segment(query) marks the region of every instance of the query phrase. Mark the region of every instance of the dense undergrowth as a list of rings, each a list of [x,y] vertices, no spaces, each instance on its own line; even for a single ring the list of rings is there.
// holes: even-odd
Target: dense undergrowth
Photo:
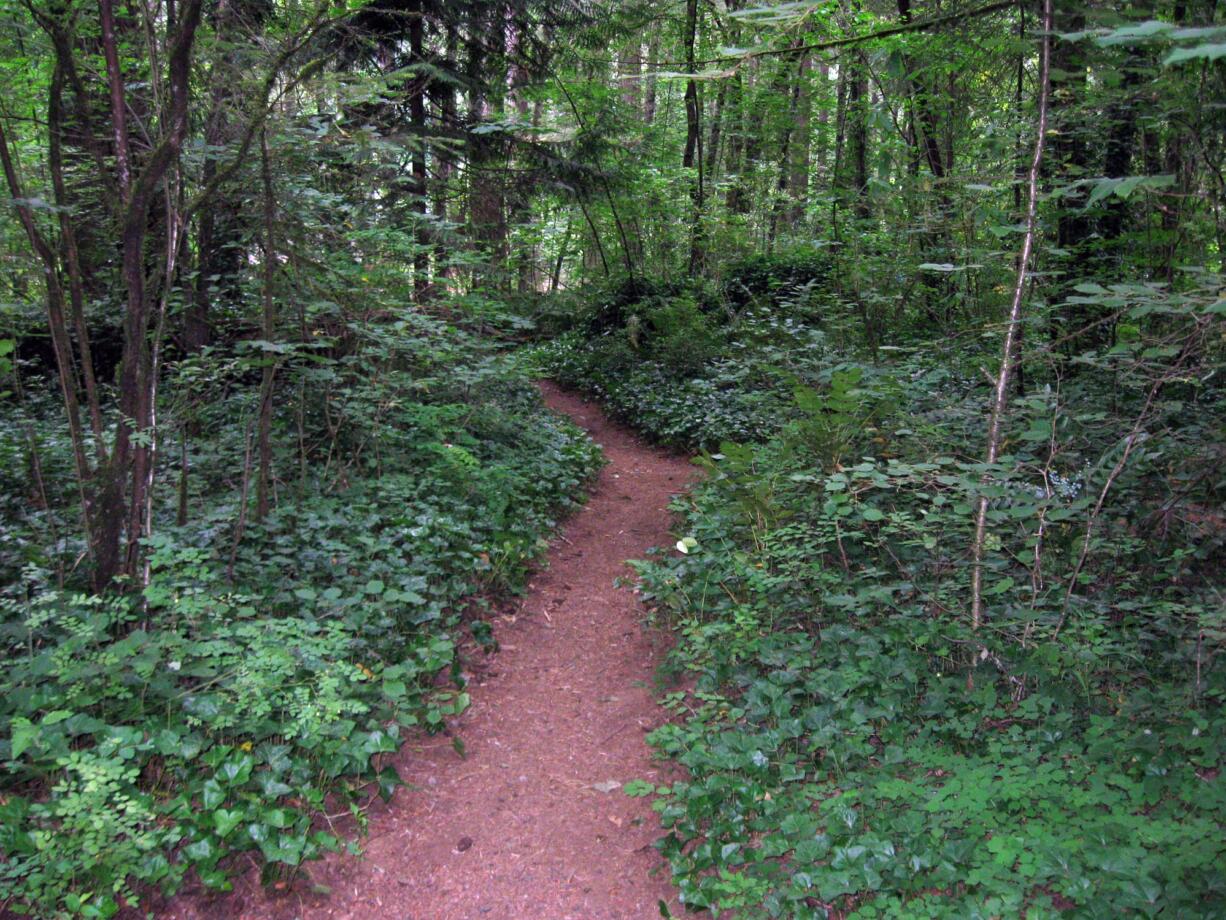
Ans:
[[[20,912],[106,917],[156,891],[173,892],[193,873],[209,889],[223,889],[255,859],[267,881],[283,880],[351,835],[333,824],[343,814],[361,821],[363,804],[376,792],[389,796],[399,781],[386,756],[397,750],[407,730],[436,730],[468,704],[455,653],[463,614],[520,585],[556,514],[574,503],[599,461],[598,451],[579,430],[542,409],[536,390],[491,349],[453,328],[410,314],[404,321],[350,329],[344,346],[294,355],[284,365],[286,399],[278,414],[277,497],[269,516],[254,521],[242,471],[249,468],[253,391],[231,385],[251,367],[242,350],[217,349],[175,367],[176,414],[162,425],[188,439],[185,523],[176,523],[176,495],[159,496],[147,587],[99,596],[85,592],[72,572],[85,550],[74,534],[74,495],[29,495],[28,463],[38,456],[46,482],[72,482],[55,471],[72,463],[58,414],[29,393],[13,428],[28,430],[37,447],[9,438],[0,470],[5,498],[0,532],[0,639],[7,662],[0,686],[0,755],[6,791],[0,801],[0,904]],[[177,449],[165,461],[171,483],[180,462]]]
[[[1132,323],[1156,322],[1185,349],[1162,350],[1132,334],[1094,353],[1028,367],[1027,389],[1014,397],[1006,453],[990,468],[980,461],[988,386],[971,368],[991,360],[969,344],[900,342],[854,362],[839,342],[854,313],[810,283],[758,289],[749,304],[699,307],[703,291],[675,291],[636,301],[598,293],[581,326],[533,352],[562,380],[603,398],[613,410],[660,440],[698,448],[708,478],[677,506],[681,541],[640,564],[643,593],[680,639],[669,665],[694,687],[665,697],[677,717],[649,738],[661,754],[686,766],[687,780],[654,790],[665,834],[659,843],[687,906],[739,917],[1222,916],[1226,902],[1226,797],[1221,778],[1226,742],[1221,499],[1220,305],[1212,279],[1176,294],[1157,286],[1086,289],[1087,298],[1108,297]],[[990,498],[985,627],[976,633],[967,626],[974,504],[984,489]],[[618,323],[600,323],[608,298],[621,303]],[[1180,373],[1154,384],[1176,360]]]
[[[656,441],[681,448],[714,447],[724,440],[755,441],[768,437],[787,416],[797,373],[812,366],[826,339],[813,322],[827,303],[821,285],[829,264],[823,256],[800,253],[780,258],[749,257],[730,264],[725,283],[689,286],[630,281],[593,295],[554,298],[538,308],[534,321],[553,338],[532,350],[532,358],[558,382],[599,398],[613,416],[631,423]],[[771,309],[771,304],[786,304],[786,310]]]

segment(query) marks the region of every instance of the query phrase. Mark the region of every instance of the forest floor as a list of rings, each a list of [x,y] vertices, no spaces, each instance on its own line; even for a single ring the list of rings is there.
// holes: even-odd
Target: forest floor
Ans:
[[[306,867],[310,880],[283,893],[262,891],[253,871],[226,897],[180,896],[157,915],[178,920],[233,918],[334,918],[338,920],[639,920],[660,916],[659,900],[680,914],[666,866],[652,845],[659,828],[647,798],[630,798],[614,785],[634,779],[668,782],[668,768],[653,760],[643,736],[666,719],[654,699],[654,676],[667,638],[647,628],[632,583],[615,587],[615,579],[633,575],[626,562],[653,546],[670,546],[668,503],[692,478],[695,469],[682,457],[652,447],[609,419],[594,405],[546,383],[541,385],[547,404],[582,425],[603,448],[609,462],[593,486],[588,503],[565,523],[522,599],[493,622],[500,651],[486,657],[477,652],[465,662],[472,704],[450,727],[467,748],[463,760],[447,735],[411,738],[398,755],[396,767],[410,787],[372,811],[362,857],[334,856]]]

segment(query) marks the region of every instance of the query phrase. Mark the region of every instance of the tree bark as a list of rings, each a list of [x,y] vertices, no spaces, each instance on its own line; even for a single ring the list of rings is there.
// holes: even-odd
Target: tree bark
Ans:
[[[702,105],[697,82],[692,76],[686,83],[685,102],[687,133],[682,166],[696,169],[691,194],[692,205],[689,268],[691,274],[700,273],[705,257],[705,236],[703,217],[705,195],[701,121]],[[686,61],[687,74],[697,74],[696,49],[698,21],[698,0],[687,0],[685,25]]]
[[[428,80],[425,70],[419,69],[409,87],[410,120],[414,139],[412,154],[412,210],[416,217],[414,234],[417,246],[413,261],[414,297],[419,304],[426,299],[429,288],[429,231],[426,223],[428,190],[427,181],[426,99]],[[410,0],[407,7],[411,64],[422,69],[425,62],[424,47],[424,17],[422,0]]]
[[[800,108],[807,67],[807,56],[801,52],[794,81],[789,94],[788,116],[785,122],[780,143],[780,152],[774,198],[772,205],[766,247],[768,252],[773,249],[779,225],[785,213],[793,212],[787,201],[789,185],[794,169],[792,146],[795,134],[799,131],[807,132],[807,117],[802,120],[800,116]],[[805,142],[807,150],[807,136]]]
[[[31,246],[42,265],[45,285],[48,322],[61,392],[69,427],[74,463],[82,505],[82,510],[87,541],[96,560],[102,548],[92,501],[91,484],[94,474],[86,452],[75,379],[72,367],[71,343],[64,311],[65,300],[54,251],[41,234],[26,200],[11,154],[4,125],[0,121],[0,161],[14,205]]]
[[[798,67],[795,112],[795,136],[790,157],[788,188],[792,201],[790,218],[793,225],[799,225],[804,219],[808,196],[810,174],[812,97],[811,92],[811,57],[803,52]]]
[[[645,124],[649,126],[654,123],[657,105],[657,81],[653,69],[647,78],[643,100],[643,119]],[[658,48],[658,40],[654,37],[647,43],[647,60],[655,60]]]
[[[104,464],[107,459],[100,398],[96,380],[90,337],[84,314],[85,292],[76,233],[69,205],[65,180],[62,148],[64,120],[63,93],[63,68],[57,63],[54,68],[49,91],[48,108],[48,164],[58,211],[58,220],[60,231],[60,257],[68,278],[69,290],[69,304],[77,340],[82,379],[98,463]]]
[[[1052,0],[1044,0],[1038,95],[1038,108],[1035,145],[1028,173],[1028,201],[1024,234],[1002,350],[1001,364],[996,378],[988,428],[985,462],[989,467],[998,460],[1002,439],[1004,418],[1008,407],[1009,387],[1015,360],[1016,344],[1021,327],[1024,296],[1037,232],[1037,204],[1044,149],[1048,126],[1048,90],[1051,65]],[[988,496],[982,493],[978,499],[972,548],[971,613],[972,629],[979,631],[984,617],[983,586],[983,560],[987,537]],[[989,474],[985,474],[983,485],[987,485]]]
[[[848,101],[847,105],[849,125],[847,133],[848,138],[849,156],[851,160],[851,179],[855,213],[858,218],[865,219],[871,217],[871,208],[868,196],[868,80],[859,61],[850,68],[848,87]]]
[[[500,276],[507,259],[507,231],[505,189],[502,175],[493,168],[499,153],[499,141],[494,140],[492,135],[469,133],[467,167],[469,179],[469,197],[468,208],[470,231],[473,240],[485,248],[491,276]],[[482,73],[487,56],[504,57],[506,49],[506,28],[501,4],[497,4],[484,24],[489,29],[484,34],[470,38],[467,63],[469,90],[468,122],[471,128],[477,126],[493,115],[504,112],[505,96],[502,84],[495,80],[491,85],[498,90],[492,101],[487,95]]]
[[[266,135],[261,135],[261,173],[263,189],[263,216],[264,220],[263,301],[262,334],[265,342],[272,343],[276,335],[276,308],[274,285],[277,268],[275,229],[276,209],[269,152]],[[269,514],[272,474],[272,448],[271,437],[273,398],[277,362],[271,352],[266,352],[259,395],[258,451],[259,463],[258,471],[255,520],[261,521]]]
[[[111,118],[121,204],[120,239],[122,250],[122,276],[126,297],[123,354],[121,363],[119,405],[121,417],[100,497],[99,515],[103,529],[96,563],[98,580],[105,585],[118,573],[135,574],[144,528],[142,524],[151,455],[150,443],[153,387],[151,357],[148,340],[150,311],[145,278],[145,247],[152,196],[180,151],[187,132],[191,54],[201,14],[201,0],[184,0],[168,58],[170,96],[163,131],[139,172],[134,172],[127,122],[128,118],[124,79],[118,59],[112,0],[100,0],[104,55],[112,109]],[[119,548],[126,522],[126,544]],[[126,507],[123,494],[128,483]]]

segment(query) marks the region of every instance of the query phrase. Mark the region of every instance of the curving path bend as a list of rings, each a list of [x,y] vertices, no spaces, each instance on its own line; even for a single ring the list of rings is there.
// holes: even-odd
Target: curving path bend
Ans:
[[[232,895],[219,899],[181,898],[162,916],[188,920],[230,918],[328,918],[332,920],[644,920],[659,917],[659,900],[681,915],[664,863],[651,845],[659,826],[646,798],[630,798],[607,784],[639,778],[667,782],[662,765],[652,759],[643,736],[665,719],[652,694],[654,670],[663,650],[663,637],[644,628],[642,610],[631,587],[614,587],[615,578],[631,574],[625,563],[651,546],[670,545],[668,503],[694,476],[686,459],[653,448],[610,420],[594,405],[544,382],[541,390],[550,408],[573,417],[603,447],[608,461],[583,508],[565,523],[521,603],[494,623],[501,652],[469,663],[472,706],[453,726],[467,747],[462,761],[446,736],[418,740],[403,747],[396,767],[413,789],[400,791],[389,806],[374,812],[362,858],[334,858],[307,868],[322,894],[266,894],[247,881]]]

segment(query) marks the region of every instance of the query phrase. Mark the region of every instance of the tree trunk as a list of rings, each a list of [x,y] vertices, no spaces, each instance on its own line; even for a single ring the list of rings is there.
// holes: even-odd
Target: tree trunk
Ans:
[[[263,215],[264,221],[263,300],[262,334],[265,342],[272,343],[276,335],[276,307],[273,287],[277,268],[275,233],[275,221],[276,209],[269,153],[266,135],[261,135],[261,171],[263,190]],[[272,451],[271,434],[276,367],[276,361],[271,352],[266,352],[259,395],[258,454],[259,460],[255,520],[261,521],[269,514],[272,474]]]
[[[135,574],[144,530],[143,517],[151,459],[153,379],[149,341],[150,299],[145,288],[145,246],[151,201],[173,159],[177,158],[187,131],[191,54],[201,13],[201,0],[185,0],[179,10],[179,20],[168,55],[170,97],[165,128],[139,171],[134,171],[127,127],[128,111],[123,75],[119,63],[111,0],[100,0],[103,46],[110,97],[117,180],[121,202],[120,240],[122,252],[122,276],[126,297],[123,350],[119,384],[120,421],[99,501],[100,546],[96,563],[98,581],[105,585],[120,571]],[[126,524],[126,542],[119,548]],[[125,482],[129,484],[125,509]]]
[[[212,300],[223,290],[236,294],[223,280],[240,271],[238,217],[241,206],[231,198],[223,197],[201,212],[197,222],[196,245],[196,273],[191,298],[183,317],[182,344],[188,352],[197,352],[212,343]],[[234,130],[229,114],[233,102],[237,71],[234,51],[223,51],[214,62],[208,77],[209,110],[204,127],[205,158],[202,170],[203,185],[208,186],[216,176],[218,149],[233,139]],[[237,29],[245,14],[249,17],[256,11],[244,8],[241,0],[219,0],[212,16],[215,37],[221,44],[238,41]]]
[[[14,205],[32,248],[43,266],[48,322],[61,392],[69,427],[74,463],[82,505],[86,537],[96,561],[101,550],[99,533],[95,526],[98,519],[93,512],[90,487],[94,473],[87,457],[72,362],[71,343],[64,311],[65,300],[54,252],[39,230],[26,198],[12,158],[4,126],[0,123],[0,161]]]
[[[858,218],[867,219],[872,215],[868,195],[868,111],[869,107],[868,82],[861,63],[857,60],[850,70],[848,86],[848,154],[851,161],[851,179],[855,212]]]
[[[744,149],[746,118],[744,110],[744,90],[741,73],[739,68],[732,79],[728,103],[728,121],[726,151],[724,159],[724,174],[730,178],[725,195],[725,206],[730,213],[740,213],[743,199],[742,157]]]
[[[500,276],[507,259],[507,232],[504,179],[493,167],[499,153],[501,141],[496,141],[488,134],[469,133],[467,167],[469,177],[469,215],[470,235],[487,253],[490,278]],[[488,31],[470,41],[468,51],[469,106],[468,121],[471,127],[486,121],[492,114],[502,114],[505,99],[501,84],[495,81],[490,85],[498,90],[492,101],[486,94],[484,81],[481,77],[487,55],[503,57],[506,47],[506,33],[502,5],[498,4],[487,20]]]
[[[657,81],[655,75],[655,66],[649,63],[649,74],[647,78],[643,100],[643,119],[645,124],[649,126],[653,124],[655,119],[657,103]],[[658,49],[658,39],[653,35],[647,46],[647,57],[649,62],[654,62]]]
[[[428,79],[424,70],[419,70],[409,87],[410,120],[414,139],[412,154],[412,210],[416,217],[414,232],[417,247],[413,261],[414,293],[415,300],[420,303],[426,299],[429,286],[429,234],[426,222],[428,189],[427,182],[426,99]],[[420,68],[424,66],[424,22],[422,0],[410,0],[407,7],[411,63]]]
[[[1087,178],[1089,161],[1085,132],[1088,128],[1080,110],[1087,82],[1085,53],[1078,42],[1057,41],[1051,49],[1051,87],[1050,118],[1053,131],[1049,171],[1066,182]],[[1053,257],[1054,267],[1061,272],[1059,286],[1065,289],[1053,293],[1061,301],[1080,276],[1085,242],[1090,235],[1091,223],[1085,212],[1085,192],[1078,190],[1065,195],[1061,201],[1057,221],[1055,245],[1061,254]],[[1053,340],[1066,339],[1076,351],[1076,336],[1065,339],[1068,328],[1084,326],[1089,316],[1082,307],[1074,307],[1061,314],[1054,314],[1050,334]],[[1055,15],[1054,26],[1061,33],[1081,31],[1086,23],[1084,12],[1078,8]]]
[[[714,110],[712,116],[706,148],[706,163],[705,168],[708,184],[714,184],[718,165],[725,104],[727,96],[728,82],[721,80],[714,104]]]
[[[701,101],[697,81],[691,77],[686,83],[685,102],[687,133],[682,166],[697,169],[691,193],[692,207],[689,270],[692,275],[700,273],[705,257],[705,233],[703,223],[704,200],[705,196],[701,120]],[[696,52],[698,21],[698,0],[687,0],[685,26],[686,40],[686,72],[692,75],[697,73]]]
[[[64,69],[56,62],[50,86],[48,104],[48,163],[57,207],[60,232],[60,256],[69,284],[69,300],[74,330],[76,334],[82,378],[98,464],[105,463],[107,459],[101,407],[96,379],[89,333],[84,316],[85,293],[76,232],[70,209],[65,181],[62,147],[64,118],[63,97]]]
[[[432,209],[439,233],[447,233],[448,204],[451,182],[455,169],[455,157],[451,144],[438,144],[432,150],[435,169]],[[460,129],[457,107],[456,91],[449,82],[439,81],[432,85],[432,91],[437,101],[444,133]],[[450,282],[455,276],[455,269],[445,257],[447,249],[439,242],[435,250],[435,273]],[[449,26],[446,39],[447,58],[455,61],[460,43],[455,28]]]
[[[808,197],[812,137],[810,128],[812,109],[811,80],[811,58],[806,54],[800,60],[798,68],[795,108],[795,131],[789,168],[788,190],[792,200],[790,219],[793,226],[801,224],[804,219]]]
[[[619,67],[618,80],[621,90],[623,104],[633,112],[640,108],[640,98],[642,87],[640,78],[642,69],[642,46],[637,37],[623,50]]]
[[[1003,420],[1007,409],[1010,380],[1016,355],[1017,336],[1021,328],[1023,302],[1035,243],[1040,176],[1048,124],[1048,86],[1051,67],[1052,0],[1044,0],[1043,25],[1038,94],[1038,110],[1034,150],[1028,173],[1028,203],[1022,247],[1018,257],[1017,270],[1010,310],[1001,352],[1001,363],[996,379],[986,440],[987,444],[985,462],[989,467],[997,461],[1003,437]],[[984,619],[983,588],[983,559],[987,541],[987,523],[989,499],[983,488],[978,499],[972,548],[971,601],[971,625],[974,630],[979,631]],[[984,488],[989,483],[985,473]]]
[[[788,116],[783,127],[774,199],[772,203],[766,249],[772,251],[780,223],[785,213],[792,211],[787,201],[790,179],[794,168],[792,146],[795,133],[801,128],[800,107],[807,66],[807,56],[800,52],[796,76],[789,94]],[[804,121],[804,130],[807,134],[807,117]]]

